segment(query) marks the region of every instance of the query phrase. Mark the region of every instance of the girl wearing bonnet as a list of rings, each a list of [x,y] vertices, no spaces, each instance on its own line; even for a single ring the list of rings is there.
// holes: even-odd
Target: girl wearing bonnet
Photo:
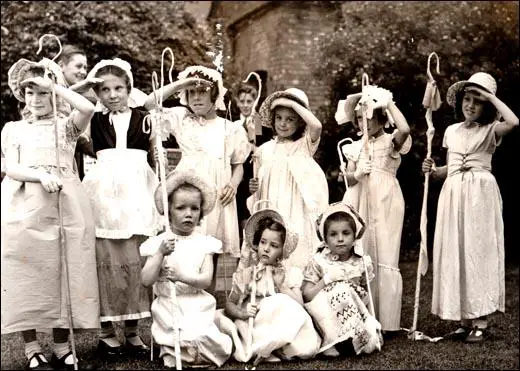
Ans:
[[[99,298],[94,245],[95,237],[92,210],[74,167],[74,149],[79,135],[86,127],[94,112],[94,106],[85,98],[61,85],[59,71],[57,75],[50,73],[54,83],[46,74],[48,66],[45,60],[39,63],[21,59],[8,70],[8,83],[15,97],[26,104],[22,112],[22,120],[5,124],[1,134],[1,143],[6,162],[6,176],[1,185],[2,209],[1,215],[2,277],[2,313],[1,318],[2,334],[21,331],[23,336],[29,369],[51,369],[36,338],[36,329],[53,329],[54,346],[51,362],[54,368],[72,368],[74,360],[68,342],[69,326],[66,294],[62,288],[65,272],[61,264],[60,251],[66,249],[72,317],[75,328],[99,328]],[[56,91],[56,117],[53,111],[52,88]],[[59,223],[63,223],[65,246],[61,243]],[[82,368],[88,366],[83,362],[78,362]]]
[[[271,362],[294,359],[309,359],[315,356],[321,343],[321,339],[315,329],[311,318],[302,306],[303,302],[300,288],[302,280],[301,270],[295,267],[285,267],[283,263],[297,248],[298,236],[287,223],[277,210],[266,208],[256,212],[247,220],[244,231],[245,241],[239,267],[233,275],[233,284],[224,310],[217,311],[217,322],[222,331],[232,336],[235,348],[234,357],[238,362],[247,362],[251,360],[256,364],[263,360]],[[248,328],[249,320],[253,320],[253,328]],[[251,348],[248,348],[248,337],[252,339]]]
[[[215,207],[202,223],[201,232],[208,234],[222,241],[223,245],[223,252],[235,258],[240,257],[240,246],[236,200],[235,195],[243,174],[243,164],[247,157],[250,149],[245,130],[241,126],[221,117],[217,116],[216,110],[225,110],[224,95],[227,90],[223,85],[221,74],[216,70],[202,66],[190,66],[180,73],[177,80],[163,88],[163,95],[164,99],[175,93],[180,94],[180,103],[185,107],[163,108],[169,120],[171,132],[175,137],[182,152],[182,157],[177,167],[180,169],[195,168],[207,175],[217,188],[218,198]],[[213,287],[208,290],[214,292],[216,280],[216,270],[214,271]],[[216,267],[218,254],[214,256]]]
[[[96,225],[96,252],[100,291],[101,313],[101,329],[98,350],[100,356],[114,361],[127,350],[129,354],[147,355],[149,349],[138,335],[138,320],[150,316],[150,292],[140,283],[141,259],[138,246],[148,237],[156,235],[160,228],[159,215],[155,207],[153,194],[158,182],[150,164],[155,141],[154,128],[143,128],[143,121],[148,112],[145,107],[153,107],[153,96],[149,97],[142,107],[132,107],[130,93],[133,88],[133,77],[129,63],[117,58],[111,60],[102,60],[90,71],[87,79],[97,81],[94,87],[100,109],[91,120],[90,134],[97,161],[83,179],[83,184],[93,206]],[[115,321],[124,321],[125,344],[121,344],[117,338],[113,326]]]

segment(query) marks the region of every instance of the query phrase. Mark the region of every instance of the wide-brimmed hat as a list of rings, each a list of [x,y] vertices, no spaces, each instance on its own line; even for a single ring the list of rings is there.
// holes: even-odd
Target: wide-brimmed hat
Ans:
[[[338,212],[342,212],[348,214],[354,219],[356,227],[355,235],[355,239],[359,239],[363,236],[365,229],[365,222],[354,208],[344,202],[340,201],[329,205],[324,212],[320,215],[316,221],[316,227],[319,239],[323,242],[325,240],[324,235],[324,228],[326,220],[333,214]]]
[[[274,112],[274,108],[279,105],[277,101],[280,98],[287,98],[293,100],[304,108],[310,110],[308,97],[303,91],[297,88],[289,88],[283,91],[277,91],[268,96],[264,101],[261,106],[259,112],[263,123],[269,123],[266,126],[272,127]],[[304,116],[301,118],[305,120]]]
[[[215,102],[215,108],[219,110],[227,110],[224,101],[224,97],[227,91],[227,90],[223,85],[222,75],[217,70],[203,66],[196,65],[194,66],[189,66],[183,71],[179,73],[177,80],[181,80],[185,79],[189,77],[194,77],[198,79],[207,81],[217,84],[218,94],[217,98]],[[188,102],[186,89],[184,89],[179,92],[180,104],[187,106]]]
[[[261,221],[267,218],[270,218],[284,226],[286,230],[286,235],[283,247],[282,258],[284,260],[288,258],[293,253],[297,246],[298,242],[298,235],[280,213],[276,210],[272,208],[265,208],[253,213],[248,219],[245,224],[244,233],[246,241],[246,249],[253,248],[254,246],[253,242],[255,233],[257,231],[258,225]],[[241,265],[246,266],[246,267],[252,264],[251,259],[252,259],[251,254],[243,252],[242,255],[242,260]]]
[[[355,108],[359,101],[363,93],[356,93],[354,94],[347,95],[347,98],[338,102],[337,110],[335,114],[335,118],[338,125],[348,124],[355,122]]]
[[[32,67],[40,67],[47,68],[53,74],[56,79],[56,83],[66,86],[65,79],[60,67],[56,63],[51,60],[44,58],[39,62],[30,61],[22,58],[13,64],[8,71],[8,85],[12,91],[16,99],[21,102],[25,102],[25,98],[23,92],[22,82],[28,70]]]
[[[194,169],[185,169],[181,170],[174,170],[167,175],[166,180],[166,190],[168,197],[181,185],[187,183],[199,189],[202,195],[202,204],[201,208],[204,216],[208,215],[213,209],[215,205],[217,196],[216,188],[212,183],[205,179],[205,177]],[[157,187],[154,193],[155,206],[160,214],[164,214],[162,198],[162,181]]]
[[[456,103],[457,94],[463,89],[469,86],[476,86],[481,88],[494,95],[496,95],[497,88],[497,84],[495,79],[489,74],[484,72],[478,72],[474,74],[467,80],[457,82],[451,85],[448,90],[446,100],[450,106],[455,107]]]

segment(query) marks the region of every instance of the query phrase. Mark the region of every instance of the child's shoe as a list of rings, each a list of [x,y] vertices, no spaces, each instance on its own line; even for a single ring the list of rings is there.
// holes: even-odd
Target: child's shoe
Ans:
[[[478,328],[479,327],[474,327],[466,338],[465,341],[469,343],[477,343],[481,342],[487,337],[487,333],[486,329]]]
[[[66,361],[69,356],[73,356],[71,351],[66,354],[63,357],[59,358],[54,354],[53,355],[50,363],[54,370],[74,370],[74,363],[67,363]],[[87,361],[82,361],[78,359],[77,361],[78,369],[81,370],[97,370],[97,365],[93,363],[85,362]]]
[[[25,368],[27,370],[53,370],[53,369],[45,358],[42,353],[36,353],[31,356],[31,357],[28,361],[28,362]]]

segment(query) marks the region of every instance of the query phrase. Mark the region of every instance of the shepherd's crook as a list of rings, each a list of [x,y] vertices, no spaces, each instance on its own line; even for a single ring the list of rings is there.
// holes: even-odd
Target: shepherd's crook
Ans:
[[[61,188],[59,188],[57,193],[59,228],[60,254],[60,264],[62,265],[65,277],[65,295],[68,321],[74,370],[78,370],[78,365],[77,363],[73,321],[72,312],[69,279],[68,262],[67,257],[65,235],[63,223],[63,214],[61,202]],[[55,131],[55,150],[57,169],[58,175],[61,175],[61,170],[59,150],[59,139],[57,113],[56,100],[55,80],[51,77],[53,116],[53,123]],[[53,62],[62,53],[62,46],[58,37],[52,34],[44,34],[39,40],[39,48],[36,54],[38,54],[42,51],[43,41],[47,36],[55,39],[59,46],[59,51],[52,59]],[[52,74],[48,66],[45,66],[45,75],[52,75]]]
[[[428,267],[427,238],[427,203],[429,184],[429,173],[425,173],[424,189],[423,196],[420,223],[421,240],[419,258],[417,270],[413,323],[409,333],[408,337],[414,340],[430,340],[429,337],[417,332],[417,326],[419,305],[421,276],[426,274]],[[432,141],[435,131],[432,119],[432,111],[438,109],[440,105],[440,101],[438,89],[435,81],[430,71],[430,58],[435,55],[437,62],[437,73],[439,73],[439,59],[436,53],[434,52],[429,55],[428,60],[427,74],[429,78],[423,100],[423,106],[427,109],[425,116],[428,128],[426,132],[427,142],[427,151],[426,158],[431,158],[431,153]]]

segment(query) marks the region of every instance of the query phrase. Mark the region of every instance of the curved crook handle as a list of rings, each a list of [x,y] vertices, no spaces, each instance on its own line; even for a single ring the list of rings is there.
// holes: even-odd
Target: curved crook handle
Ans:
[[[152,114],[148,114],[143,118],[142,125],[142,129],[143,133],[148,134],[151,132],[151,128],[153,121],[153,116]]]
[[[37,56],[42,50],[43,46],[43,40],[47,37],[55,38],[59,46],[59,50],[57,54],[51,59],[54,62],[61,54],[63,49],[61,43],[59,39],[56,35],[52,34],[44,34],[44,35],[40,37],[39,42],[38,40],[39,46],[37,53],[36,51]]]
[[[154,70],[152,73],[152,90],[154,94],[155,104],[156,102],[157,107],[162,108],[162,102],[157,95],[157,90],[159,85],[158,80],[158,76],[156,72]]]
[[[171,56],[171,65],[169,71],[169,82],[173,84],[173,81],[172,74],[175,60],[173,52],[171,48],[170,47],[166,47],[162,52],[161,59],[161,88],[163,87],[164,83],[163,73],[164,67],[164,60],[165,52],[169,52]]]
[[[436,58],[436,70],[437,74],[440,74],[440,70],[439,58],[436,52],[431,52],[428,58],[427,67],[427,74],[430,80],[434,80],[430,70],[430,63],[432,56],[435,56]]]
[[[367,73],[363,73],[362,78],[362,88],[363,88],[368,85],[369,85],[369,77]]]
[[[247,83],[252,75],[257,79],[259,87],[258,90],[257,96],[254,103],[253,108],[253,110],[254,112],[259,101],[262,89],[262,81],[258,73],[254,72],[250,72],[245,80],[243,80],[243,83]]]

